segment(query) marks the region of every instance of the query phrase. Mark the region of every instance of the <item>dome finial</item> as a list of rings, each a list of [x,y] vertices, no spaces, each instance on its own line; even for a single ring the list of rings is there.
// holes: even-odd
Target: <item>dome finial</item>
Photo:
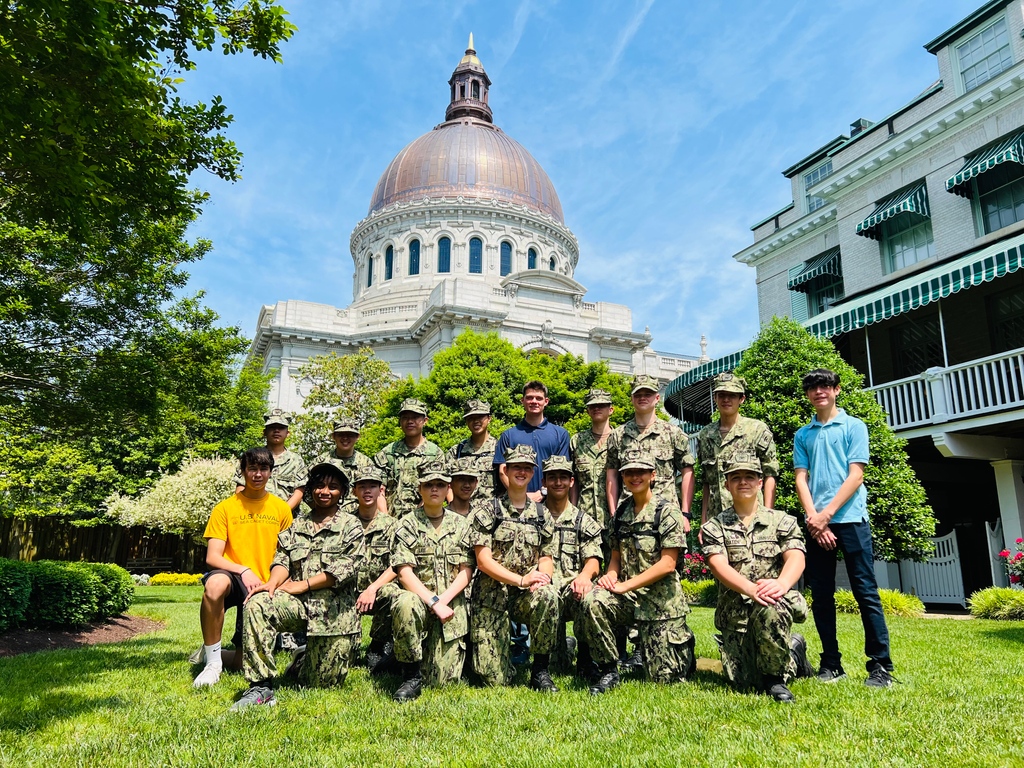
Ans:
[[[450,102],[446,111],[445,121],[466,117],[475,118],[489,123],[493,122],[492,115],[488,102],[488,90],[491,83],[475,50],[473,32],[469,33],[468,47],[449,81],[451,89]]]
[[[474,54],[476,53],[474,45],[474,40],[473,33],[470,31],[469,36],[468,44],[466,52],[468,54]]]

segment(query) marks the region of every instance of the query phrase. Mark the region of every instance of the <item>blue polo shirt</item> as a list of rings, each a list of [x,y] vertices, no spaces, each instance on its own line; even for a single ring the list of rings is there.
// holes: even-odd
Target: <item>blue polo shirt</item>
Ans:
[[[849,474],[849,465],[853,463],[867,464],[869,460],[868,431],[863,421],[849,415],[840,408],[836,417],[824,425],[815,416],[809,424],[799,429],[794,438],[794,468],[807,470],[810,489],[816,511],[820,511],[833,499]],[[866,487],[862,483],[852,497],[843,505],[832,519],[832,523],[846,523],[868,521]]]
[[[531,446],[537,454],[537,466],[528,486],[528,492],[541,491],[543,481],[541,468],[544,460],[554,455],[570,456],[570,440],[568,432],[563,428],[550,422],[545,418],[540,425],[534,427],[524,420],[502,433],[497,442],[494,459],[494,465],[506,464],[504,456],[507,451],[516,446],[523,444]]]

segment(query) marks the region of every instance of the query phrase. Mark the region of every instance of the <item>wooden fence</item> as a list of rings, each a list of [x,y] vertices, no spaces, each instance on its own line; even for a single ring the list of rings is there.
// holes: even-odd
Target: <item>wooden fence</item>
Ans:
[[[190,536],[163,534],[139,527],[126,528],[121,526],[105,524],[87,527],[76,526],[58,517],[44,517],[28,518],[0,517],[0,556],[27,561],[47,559],[55,560],[105,562],[118,564],[135,573],[181,572],[196,573],[205,570],[205,543]]]

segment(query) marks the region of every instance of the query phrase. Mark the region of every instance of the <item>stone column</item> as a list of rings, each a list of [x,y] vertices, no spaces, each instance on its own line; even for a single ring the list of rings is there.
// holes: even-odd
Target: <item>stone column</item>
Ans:
[[[995,474],[1003,533],[1004,545],[1011,550],[1017,538],[1024,536],[1024,480],[1021,475],[1024,470],[1024,461],[1005,459],[991,462]]]

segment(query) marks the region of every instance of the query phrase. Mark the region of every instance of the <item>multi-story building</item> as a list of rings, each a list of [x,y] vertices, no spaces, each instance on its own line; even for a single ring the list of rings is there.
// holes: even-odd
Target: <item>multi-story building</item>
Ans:
[[[996,554],[1024,532],[1024,100],[1024,7],[1021,0],[994,0],[924,45],[937,59],[939,79],[909,103],[877,121],[856,120],[848,134],[837,137],[783,171],[792,188],[793,202],[753,226],[754,243],[733,257],[755,268],[761,324],[788,314],[818,336],[831,338],[845,359],[862,372],[898,435],[907,439],[911,463],[925,487],[939,524],[936,556],[930,566],[881,567],[883,581],[933,600],[958,602],[978,587],[1006,582]],[[669,385],[668,408],[689,422],[704,423],[711,417],[706,377],[737,364],[741,352],[690,371]]]

